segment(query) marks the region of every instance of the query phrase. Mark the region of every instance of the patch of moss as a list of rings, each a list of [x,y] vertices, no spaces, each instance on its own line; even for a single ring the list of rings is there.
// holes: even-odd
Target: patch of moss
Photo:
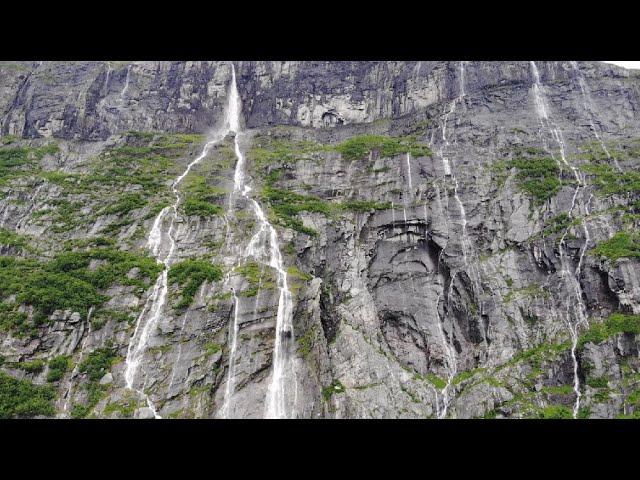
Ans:
[[[329,401],[334,394],[344,393],[345,388],[338,379],[334,379],[330,385],[323,389],[322,394],[325,401]]]
[[[0,419],[19,418],[31,418],[37,416],[53,416],[55,412],[53,402],[56,396],[55,391],[51,386],[44,386],[36,385],[27,380],[18,380],[0,371]]]
[[[207,260],[199,259],[188,259],[171,265],[168,274],[168,279],[173,283],[177,283],[181,288],[181,299],[175,307],[179,309],[186,308],[192,303],[197,291],[205,281],[211,282],[221,280],[223,275],[222,268],[214,264]]]
[[[373,151],[377,152],[383,157],[392,157],[404,153],[408,153],[414,157],[420,157],[431,156],[432,152],[427,145],[420,143],[413,137],[392,137],[377,135],[366,134],[350,138],[339,144],[334,148],[341,154],[344,159],[349,161],[360,160]]]
[[[596,247],[591,250],[590,254],[605,257],[615,261],[620,258],[635,258],[640,257],[640,234],[633,232],[618,232],[608,240],[599,243]]]

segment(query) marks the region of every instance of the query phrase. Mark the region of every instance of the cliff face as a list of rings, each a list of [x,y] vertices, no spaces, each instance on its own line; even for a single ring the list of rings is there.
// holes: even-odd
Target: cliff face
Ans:
[[[0,63],[0,238],[1,270],[0,343],[1,415],[76,417],[264,417],[270,398],[281,398],[280,416],[314,418],[616,417],[640,415],[639,140],[640,77],[621,68],[594,62],[236,62],[110,62]],[[18,382],[35,400],[30,403],[7,391]],[[234,90],[240,98],[239,125],[234,128]]]

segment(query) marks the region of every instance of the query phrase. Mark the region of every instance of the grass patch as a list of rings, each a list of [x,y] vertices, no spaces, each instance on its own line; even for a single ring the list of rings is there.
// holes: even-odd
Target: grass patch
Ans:
[[[640,334],[640,315],[618,313],[614,313],[600,323],[592,324],[588,330],[581,335],[578,340],[578,348],[582,348],[587,343],[593,343],[598,344],[617,334]]]
[[[49,370],[47,376],[47,382],[56,382],[62,379],[64,375],[71,366],[71,362],[70,357],[63,355],[53,358],[49,363]]]
[[[546,407],[539,409],[536,415],[537,418],[546,419],[573,419],[573,414],[572,410],[568,407],[563,405],[551,405]]]
[[[539,205],[543,204],[560,190],[562,183],[559,177],[560,170],[555,160],[549,157],[531,157],[527,158],[516,158],[510,161],[507,165],[517,169],[516,178],[519,186],[522,191],[532,198],[534,205]]]
[[[590,254],[605,257],[614,261],[620,258],[627,258],[640,257],[640,234],[627,232],[618,232],[608,240],[599,243],[596,247],[591,250]]]
[[[55,412],[53,402],[55,398],[55,390],[50,386],[44,386],[36,385],[27,380],[18,380],[0,371],[0,419],[19,418],[29,418],[37,416],[53,416]]]
[[[420,157],[431,156],[432,152],[427,145],[420,143],[413,137],[392,137],[367,134],[353,137],[337,145],[335,148],[341,155],[343,159],[351,161],[364,159],[370,152],[377,152],[383,157],[391,157],[405,153],[409,153],[414,157]]]
[[[108,346],[94,350],[88,354],[86,358],[79,364],[78,368],[80,372],[87,374],[90,381],[95,382],[99,381],[105,374],[109,372],[113,364],[117,357],[115,348]]]
[[[218,281],[222,279],[223,273],[221,267],[213,264],[206,260],[198,259],[188,259],[172,265],[168,273],[168,279],[173,283],[177,283],[181,288],[181,299],[176,306],[177,309],[182,309],[188,307],[192,302],[195,295],[202,284],[206,281]]]
[[[345,388],[338,379],[334,379],[331,384],[327,387],[323,389],[322,394],[325,401],[330,401],[331,397],[335,394],[345,393]]]

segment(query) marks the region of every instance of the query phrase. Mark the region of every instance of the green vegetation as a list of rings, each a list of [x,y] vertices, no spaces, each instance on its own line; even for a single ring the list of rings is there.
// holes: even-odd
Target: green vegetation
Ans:
[[[46,317],[42,316],[36,316],[31,321],[26,313],[18,311],[19,306],[14,303],[0,303],[0,331],[10,331],[15,333],[17,337],[32,336],[36,334],[38,325],[45,321]]]
[[[70,309],[86,316],[90,307],[98,307],[109,299],[98,292],[115,284],[138,287],[138,292],[144,291],[163,268],[154,259],[145,255],[122,251],[109,247],[105,248],[93,248],[83,251],[62,251],[47,263],[5,256],[0,256],[0,296],[16,295],[15,303],[0,303],[0,329],[14,331],[21,336],[34,333],[38,325],[42,324],[53,311]],[[32,318],[17,309],[22,304],[32,305],[36,311]],[[137,272],[135,276],[131,272]]]
[[[442,390],[446,387],[447,383],[447,381],[443,379],[432,373],[427,373],[429,374],[426,374],[424,378],[425,378],[434,385],[437,389]]]
[[[116,310],[106,309],[101,308],[95,311],[94,311],[91,317],[91,325],[94,330],[98,330],[106,324],[108,320],[112,319],[118,322],[127,322],[131,324],[135,319],[130,312],[114,311]]]
[[[42,359],[38,359],[31,361],[19,362],[15,364],[16,367],[21,369],[26,372],[32,374],[36,374],[41,373],[44,368],[45,363]]]
[[[18,234],[10,230],[4,228],[0,228],[0,246],[14,247],[23,250],[30,252],[34,252],[34,250],[29,244],[29,237],[25,235]]]
[[[303,211],[319,213],[326,215],[330,215],[332,210],[330,204],[316,197],[302,195],[286,190],[279,189],[266,185],[262,192],[262,197],[270,206],[279,223],[283,226],[314,237],[318,233],[312,229],[304,226],[301,220],[297,219],[297,214]]]
[[[362,213],[379,210],[385,210],[391,208],[391,202],[381,202],[358,200],[348,200],[340,204],[338,208],[344,211],[352,211]]]
[[[572,410],[568,407],[564,405],[551,405],[540,409],[537,413],[537,418],[548,419],[573,419],[573,414]]]
[[[276,288],[276,280],[273,272],[270,268],[261,266],[256,262],[248,262],[235,268],[235,271],[246,279],[250,287],[239,294],[246,297],[256,296],[259,288],[266,289],[272,289]]]
[[[132,418],[135,411],[138,406],[138,401],[134,398],[130,396],[126,398],[117,402],[112,403],[108,403],[105,407],[103,412],[105,416],[109,416],[118,411],[123,418]]]
[[[323,389],[322,394],[325,401],[329,401],[334,394],[344,393],[345,388],[338,379],[334,379],[331,384],[327,387]]]
[[[47,376],[47,382],[54,382],[58,381],[62,379],[64,375],[71,365],[71,359],[67,356],[62,355],[54,358],[49,362],[49,370]]]
[[[541,205],[556,194],[560,189],[562,183],[559,177],[560,170],[555,160],[548,157],[530,157],[528,158],[518,158],[511,160],[508,165],[517,169],[517,173],[516,177],[519,187],[528,195],[532,198],[535,205]]]
[[[618,313],[614,313],[600,323],[591,324],[589,329],[581,335],[578,340],[578,348],[581,349],[587,343],[593,343],[598,344],[619,333],[640,334],[640,315]]]
[[[88,375],[89,380],[95,382],[100,380],[106,373],[110,371],[112,365],[117,358],[115,348],[109,346],[93,350],[78,366],[79,371]]]
[[[571,385],[562,385],[558,386],[551,386],[543,387],[542,392],[546,394],[555,395],[570,395],[574,393],[573,386]]]
[[[168,273],[169,282],[176,283],[182,288],[181,293],[182,298],[175,307],[181,309],[188,307],[192,302],[195,295],[203,282],[208,281],[210,282],[222,279],[223,273],[221,267],[213,264],[206,260],[200,259],[188,259],[172,265]]]
[[[605,257],[615,261],[620,258],[636,257],[640,257],[640,234],[636,232],[631,233],[627,232],[618,232],[608,240],[599,243],[596,247],[591,250],[590,254]]]
[[[222,347],[223,346],[219,344],[214,342],[209,342],[205,344],[204,348],[205,356],[210,356],[221,351]]]
[[[111,214],[117,215],[120,219],[105,226],[101,233],[111,235],[134,222],[131,212],[149,206],[151,215],[166,206],[169,193],[168,182],[176,170],[176,159],[185,155],[185,150],[192,142],[201,140],[200,136],[177,134],[155,134],[144,132],[128,132],[126,139],[126,144],[109,149],[90,161],[90,173],[74,173],[55,171],[39,173],[49,182],[58,185],[62,190],[62,197],[50,203],[53,209],[34,212],[37,217],[48,215],[53,223],[52,232],[57,233],[65,232],[94,221],[101,215]],[[100,209],[87,213],[87,205],[92,207],[100,205]],[[70,199],[69,195],[79,195],[80,199]],[[108,203],[104,204],[106,198]]]
[[[200,200],[192,197],[186,199],[182,205],[183,210],[186,216],[196,216],[205,217],[210,216],[219,215],[223,212],[223,208],[218,205],[209,202],[204,200]]]
[[[317,335],[318,330],[315,325],[309,329],[297,340],[298,344],[298,351],[303,358],[307,358],[311,351],[314,345]]]
[[[552,217],[545,221],[545,226],[541,233],[543,238],[559,233],[566,231],[570,226],[578,225],[580,221],[575,219],[571,219],[568,213],[564,212]]]
[[[591,176],[591,183],[598,187],[600,194],[604,196],[614,194],[620,194],[620,195],[640,192],[640,172],[635,170],[624,172],[619,172],[608,164],[588,164],[580,168]]]
[[[593,388],[607,388],[608,386],[608,380],[604,376],[602,377],[589,377],[586,381],[587,385]]]
[[[350,200],[340,203],[331,203],[314,196],[303,195],[286,190],[280,189],[267,185],[263,190],[263,199],[269,204],[280,225],[314,237],[317,232],[311,228],[305,227],[301,221],[297,218],[297,214],[303,211],[322,214],[329,217],[338,212],[351,211],[360,213],[391,208],[390,202],[380,202],[360,200]]]
[[[391,137],[376,135],[360,135],[349,139],[337,145],[335,148],[342,156],[346,160],[352,161],[362,159],[372,151],[378,152],[383,157],[392,157],[400,154],[409,153],[414,157],[432,156],[432,153],[428,146],[420,143],[413,137]]]
[[[506,364],[501,365],[498,369],[499,370],[507,366],[511,366],[521,362],[528,362],[534,369],[539,369],[544,361],[550,360],[557,355],[571,349],[571,343],[567,341],[555,344],[544,343],[527,350],[520,351],[513,356]]]
[[[550,294],[545,290],[537,283],[533,283],[525,287],[509,291],[504,297],[504,302],[507,303],[511,302],[515,296],[533,298],[548,298]]]
[[[9,179],[19,176],[32,167],[47,154],[53,154],[57,152],[58,148],[57,144],[53,143],[39,148],[33,147],[14,147],[0,148],[0,185],[5,183]]]
[[[191,216],[200,216],[204,217],[208,216],[219,215],[223,212],[223,208],[215,203],[225,195],[225,191],[218,188],[207,185],[205,177],[201,175],[192,175],[186,178],[181,189],[185,198],[182,207],[185,214]]]
[[[268,136],[260,136],[255,139],[252,147],[248,154],[249,160],[259,168],[272,165],[289,164],[294,163],[303,158],[307,157],[313,153],[327,150],[327,147],[310,141],[293,141],[280,138],[275,138]]]
[[[100,213],[104,215],[111,214],[124,215],[136,209],[142,208],[148,203],[141,193],[126,193],[119,197],[116,202],[103,209]]]
[[[31,418],[37,416],[53,416],[55,412],[53,404],[55,397],[55,390],[50,386],[42,386],[36,385],[27,380],[18,380],[0,371],[0,419],[19,418]]]

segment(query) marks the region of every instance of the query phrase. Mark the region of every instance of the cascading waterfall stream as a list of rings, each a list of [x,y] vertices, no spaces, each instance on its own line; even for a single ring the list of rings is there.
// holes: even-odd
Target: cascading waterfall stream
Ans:
[[[204,145],[203,149],[199,156],[189,163],[183,173],[172,182],[172,192],[174,196],[174,202],[171,206],[163,208],[155,219],[147,241],[147,247],[158,262],[163,264],[163,270],[156,280],[152,293],[147,300],[137,320],[133,336],[130,341],[125,362],[125,379],[126,387],[137,392],[144,397],[148,406],[153,412],[155,418],[161,418],[158,414],[148,395],[133,386],[151,336],[157,326],[165,307],[168,288],[168,271],[172,262],[176,244],[173,234],[174,226],[178,213],[178,208],[181,198],[178,186],[196,164],[203,160],[208,154],[211,147],[221,141],[223,137],[218,136]],[[169,250],[163,256],[163,225],[168,214],[170,217],[169,229],[166,234],[169,244]]]
[[[123,88],[120,94],[120,97],[123,102],[125,99],[125,95],[127,92],[129,87],[130,79],[130,75],[132,64],[128,65],[127,70],[124,87]]]
[[[465,62],[461,60],[460,64],[459,87],[459,95],[453,99],[445,111],[442,126],[442,140],[441,145],[438,151],[438,156],[442,159],[445,176],[451,178],[453,182],[453,197],[457,203],[460,214],[461,235],[460,240],[464,265],[469,265],[470,271],[472,275],[472,282],[478,295],[480,291],[479,275],[473,264],[469,264],[468,254],[473,251],[467,232],[467,220],[466,211],[458,193],[459,187],[458,181],[452,170],[452,166],[447,154],[447,150],[450,145],[447,133],[447,126],[449,118],[455,111],[459,103],[463,102],[466,95],[465,84]],[[449,363],[453,365],[446,385],[442,392],[445,398],[445,402],[442,410],[439,415],[441,419],[446,416],[448,405],[448,391],[455,374],[456,364],[455,353],[450,345],[446,341],[442,325],[439,325],[444,347],[448,351]],[[450,303],[450,296],[452,287],[456,276],[460,271],[460,269],[455,269],[452,274],[445,298],[447,305]],[[486,333],[482,327],[481,330],[484,340],[486,341]]]
[[[223,405],[220,411],[221,418],[229,418],[229,411],[230,401],[235,389],[235,361],[237,346],[237,339],[239,327],[238,319],[239,307],[239,300],[234,289],[232,289],[234,304],[234,313],[233,324],[229,331],[229,340],[230,350],[228,364],[228,372]]]
[[[620,172],[622,171],[617,159],[611,155],[604,142],[600,136],[594,122],[593,102],[590,91],[578,66],[576,61],[571,61],[571,65],[576,73],[577,78],[583,100],[583,105],[589,116],[590,125],[596,139],[606,155],[608,159],[612,160],[616,169]]]
[[[237,88],[235,68],[232,64],[232,78],[229,96],[227,131],[223,134],[234,133],[234,149],[237,160],[234,176],[234,185],[233,194],[240,194],[251,206],[260,226],[255,235],[251,238],[244,255],[269,266],[276,271],[279,294],[273,362],[270,384],[266,395],[264,417],[269,418],[284,418],[295,417],[295,406],[297,394],[295,372],[290,358],[292,346],[294,342],[292,321],[293,307],[292,295],[287,283],[287,276],[278,242],[277,232],[267,219],[260,205],[250,196],[251,188],[245,181],[245,157],[240,148],[239,140],[241,135],[240,124],[241,102]],[[229,362],[229,370],[223,406],[220,413],[224,418],[228,415],[235,382],[233,378],[235,369],[235,359],[238,327],[238,300],[234,293],[235,306],[233,331]],[[293,389],[294,399],[289,398]]]
[[[590,240],[590,235],[585,219],[581,221],[585,237],[585,243],[581,252],[577,268],[572,273],[568,263],[565,239],[570,227],[566,229],[561,238],[559,249],[561,269],[561,278],[568,282],[567,286],[573,291],[578,309],[573,308],[570,296],[567,297],[566,310],[566,318],[572,342],[571,355],[573,363],[574,377],[574,390],[576,397],[572,417],[577,418],[581,397],[577,358],[575,354],[580,326],[588,327],[587,310],[583,300],[583,293],[579,279],[583,258]],[[573,217],[573,213],[580,190],[585,188],[585,184],[576,167],[568,163],[566,156],[566,148],[561,130],[552,120],[537,67],[534,61],[530,62],[534,81],[533,90],[537,113],[542,126],[548,128],[551,135],[558,145],[562,162],[566,166],[571,170],[577,183],[568,216]],[[571,311],[574,311],[574,322],[571,321]],[[588,205],[591,200],[591,196],[585,210],[588,216]]]

